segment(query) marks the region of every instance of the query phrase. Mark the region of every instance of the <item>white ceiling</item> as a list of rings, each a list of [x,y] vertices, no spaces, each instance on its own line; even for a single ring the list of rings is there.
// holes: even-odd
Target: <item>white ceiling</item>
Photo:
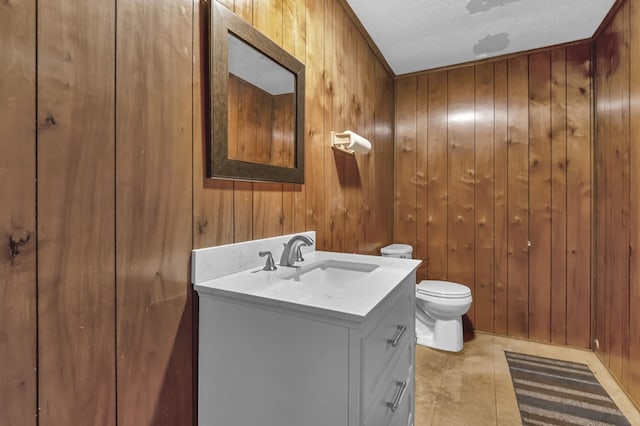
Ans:
[[[616,0],[372,0],[346,0],[349,4],[389,64],[396,75],[420,71],[574,41],[591,37]]]

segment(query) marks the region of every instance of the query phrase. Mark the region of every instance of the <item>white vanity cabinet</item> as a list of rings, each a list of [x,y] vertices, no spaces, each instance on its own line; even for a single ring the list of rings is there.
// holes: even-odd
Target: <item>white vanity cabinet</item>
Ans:
[[[297,309],[286,303],[262,303],[257,299],[240,299],[227,294],[212,293],[196,286],[199,294],[198,421],[199,425],[242,426],[365,426],[413,425],[414,408],[415,291],[415,263],[407,265],[407,274],[364,318],[316,308]]]

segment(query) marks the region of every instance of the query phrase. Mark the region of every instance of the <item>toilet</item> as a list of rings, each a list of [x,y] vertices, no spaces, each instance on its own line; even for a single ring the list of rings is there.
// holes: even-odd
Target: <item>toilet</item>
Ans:
[[[467,286],[452,282],[436,280],[423,280],[416,287],[416,335],[418,344],[445,351],[458,352],[463,349],[463,340],[462,317],[470,308],[472,301],[471,291]],[[382,256],[402,258],[411,258],[413,250],[410,245],[402,244],[392,244],[381,249]]]

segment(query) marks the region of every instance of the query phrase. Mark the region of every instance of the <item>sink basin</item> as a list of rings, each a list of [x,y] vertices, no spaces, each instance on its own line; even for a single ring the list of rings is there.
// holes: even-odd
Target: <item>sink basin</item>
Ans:
[[[280,278],[284,280],[290,280],[313,284],[326,284],[333,283],[346,284],[358,280],[378,268],[377,264],[358,262],[345,261],[329,259],[320,261],[300,267],[293,272]]]

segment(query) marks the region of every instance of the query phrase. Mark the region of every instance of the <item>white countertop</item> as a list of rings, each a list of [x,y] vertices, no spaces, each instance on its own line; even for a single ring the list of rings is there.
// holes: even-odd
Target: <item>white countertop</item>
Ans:
[[[271,272],[262,270],[262,265],[238,272],[193,284],[200,296],[222,296],[250,302],[293,309],[300,311],[331,316],[340,319],[361,321],[407,277],[420,265],[421,261],[417,260],[355,254],[318,251],[304,253],[305,261],[300,264],[302,266],[326,260],[366,263],[378,265],[374,270],[357,279],[344,282],[325,282],[321,284],[283,279],[294,273],[295,268],[278,266],[278,270]]]

